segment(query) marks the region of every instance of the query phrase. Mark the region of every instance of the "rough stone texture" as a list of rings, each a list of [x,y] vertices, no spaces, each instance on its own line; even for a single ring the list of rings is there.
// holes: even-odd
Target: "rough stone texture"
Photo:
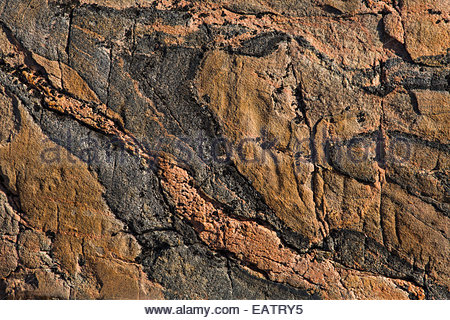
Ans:
[[[375,1],[303,0],[290,1],[98,0],[0,0],[0,299],[448,299],[450,286],[449,207],[449,147],[450,129],[449,11],[444,0]]]

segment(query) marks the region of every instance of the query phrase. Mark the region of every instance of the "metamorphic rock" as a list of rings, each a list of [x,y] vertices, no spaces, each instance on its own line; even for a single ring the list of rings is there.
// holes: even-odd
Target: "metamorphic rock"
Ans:
[[[450,17],[447,0],[0,0],[0,299],[448,299],[450,286],[449,207]]]

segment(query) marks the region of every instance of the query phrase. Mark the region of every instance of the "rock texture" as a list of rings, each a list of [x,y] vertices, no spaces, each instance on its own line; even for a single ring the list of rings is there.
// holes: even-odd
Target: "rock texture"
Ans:
[[[197,0],[0,0],[0,299],[448,299],[450,286],[449,205],[450,73],[450,17],[446,1],[416,0],[263,0],[257,1]]]

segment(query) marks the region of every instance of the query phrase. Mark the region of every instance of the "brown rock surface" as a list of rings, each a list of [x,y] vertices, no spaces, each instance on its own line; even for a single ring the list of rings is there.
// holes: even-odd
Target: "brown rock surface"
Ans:
[[[425,0],[410,0],[403,1],[400,7],[400,11],[404,21],[405,37],[405,44],[408,52],[413,60],[419,62],[432,65],[442,65],[438,62],[433,57],[447,54],[450,41],[450,29],[448,25],[450,21],[450,13],[448,3],[444,0],[433,1]]]
[[[319,0],[273,1],[193,1],[111,0],[50,1],[0,0],[0,298],[24,299],[448,299],[450,285],[449,258],[449,78],[449,13],[445,1],[414,0],[402,1]]]
[[[2,260],[2,278],[8,277],[7,283],[11,285],[5,294],[13,298],[29,297],[42,298],[107,298],[136,299],[141,297],[152,298],[160,298],[156,284],[152,297],[142,292],[142,287],[150,284],[134,261],[140,252],[140,247],[133,236],[125,233],[123,224],[112,215],[101,197],[102,188],[88,169],[86,165],[46,138],[19,104],[17,108],[21,122],[20,130],[14,140],[8,145],[0,148],[0,171],[2,178],[10,183],[20,205],[20,211],[16,214],[5,201],[2,232],[9,232],[16,243],[3,240],[1,244]],[[14,225],[15,219],[19,214],[20,233]],[[26,285],[29,277],[35,279],[30,286]],[[20,268],[16,269],[19,260]]]

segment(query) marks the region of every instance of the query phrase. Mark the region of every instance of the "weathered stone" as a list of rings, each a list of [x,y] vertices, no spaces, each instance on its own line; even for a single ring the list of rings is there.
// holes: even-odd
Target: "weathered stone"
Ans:
[[[15,140],[7,146],[0,149],[0,173],[18,186],[18,196],[24,215],[24,225],[35,230],[26,230],[20,233],[17,244],[20,262],[25,268],[36,269],[45,267],[56,268],[70,280],[56,280],[56,275],[50,272],[37,273],[36,288],[31,291],[26,286],[22,289],[14,289],[12,296],[46,297],[69,298],[69,290],[58,291],[60,286],[79,285],[73,296],[108,298],[130,298],[135,299],[140,297],[141,283],[149,281],[142,277],[139,267],[135,266],[134,261],[141,251],[133,236],[126,236],[119,232],[124,226],[112,216],[102,198],[102,188],[87,169],[86,165],[46,138],[25,112],[20,104],[18,108],[22,118],[20,130]],[[15,269],[14,258],[15,246],[8,246],[6,242],[3,246],[5,261],[1,265],[9,272]],[[91,278],[89,283],[80,284],[82,278],[88,276],[92,271],[97,278]],[[119,296],[113,292],[119,278],[122,289]],[[129,273],[127,277],[118,276],[114,264],[124,273]],[[52,293],[52,280],[59,283]],[[94,256],[103,262],[103,266],[98,264]],[[156,296],[158,290],[153,290]]]
[[[19,224],[20,218],[17,213],[13,209],[8,201],[7,195],[0,189],[0,236],[8,236],[14,237],[19,234]]]
[[[17,252],[14,244],[8,241],[4,240],[0,240],[0,254],[1,252],[0,258],[0,278],[4,278],[9,276],[16,268],[18,264]]]
[[[383,20],[384,28],[385,31],[388,35],[401,43],[404,43],[404,31],[401,18],[399,14],[395,11],[392,12],[384,16]]]
[[[14,274],[14,276],[7,279],[6,283],[7,287],[6,293],[8,298],[13,299],[70,299],[70,287],[59,277],[49,270],[44,270],[41,269],[29,272],[25,271],[20,271]]]
[[[405,31],[405,45],[408,52],[413,60],[419,62],[431,65],[444,65],[435,57],[448,54],[448,50],[450,38],[450,31],[448,25],[450,17],[448,11],[448,3],[444,0],[433,1],[429,0],[410,0],[408,1],[403,1],[400,8]]]
[[[449,125],[448,14],[443,0],[373,1],[305,0],[299,1],[151,0],[0,1],[0,298],[16,299],[449,299],[449,214]]]

